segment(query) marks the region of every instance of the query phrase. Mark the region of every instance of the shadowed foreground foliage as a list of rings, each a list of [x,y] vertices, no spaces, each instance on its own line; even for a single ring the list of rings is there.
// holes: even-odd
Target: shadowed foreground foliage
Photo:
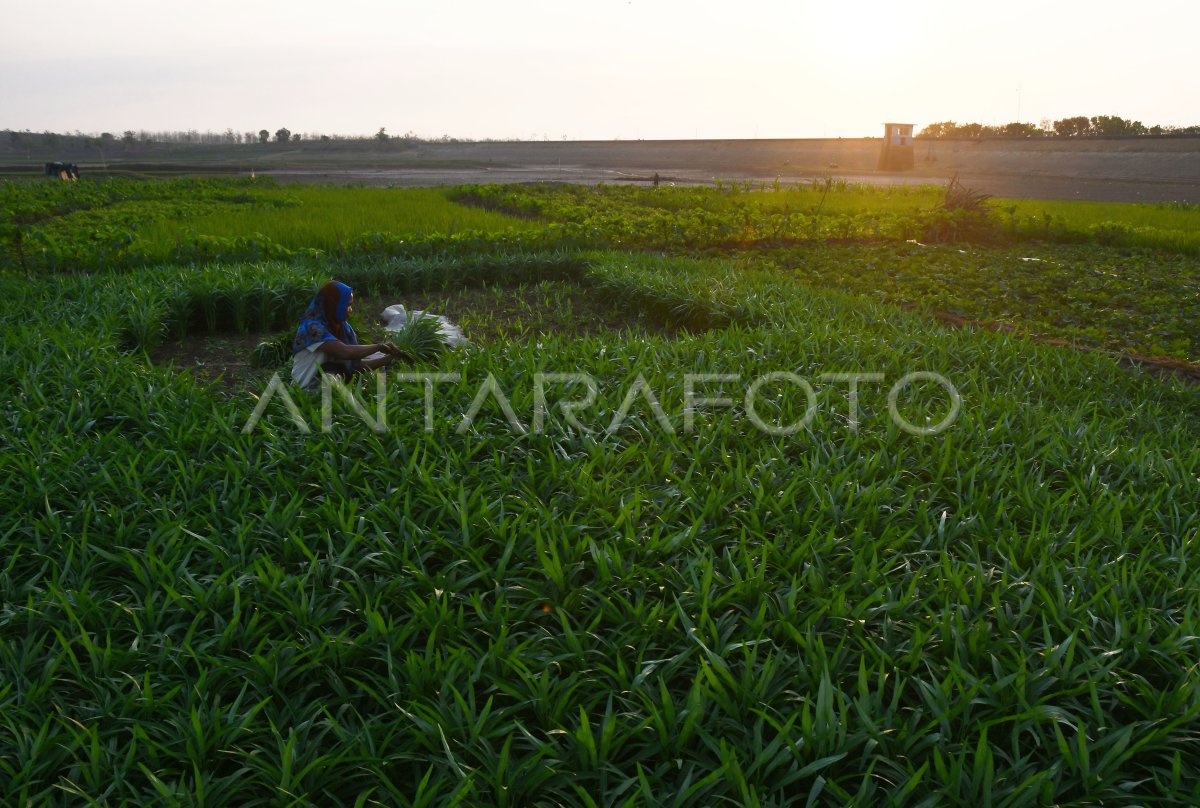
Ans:
[[[175,331],[279,327],[330,271],[273,263],[151,268],[129,274],[0,280],[2,429],[0,433],[0,790],[13,804],[96,803],[227,805],[897,805],[1186,804],[1200,802],[1199,644],[1200,402],[1193,388],[1122,369],[1108,359],[986,332],[948,329],[877,303],[797,284],[776,265],[627,254],[546,252],[487,259],[413,258],[336,266],[337,275],[377,295],[476,283],[571,279],[603,298],[678,324],[684,332],[500,339],[414,367],[463,375],[438,389],[432,432],[424,432],[420,385],[390,386],[387,431],[378,435],[339,404],[332,433],[301,434],[276,400],[256,431],[241,432],[254,405],[151,364],[142,350]],[[553,410],[545,434],[515,434],[492,403],[463,435],[456,427],[489,372],[530,427],[535,372],[589,372],[601,391],[582,418],[592,434],[567,429]],[[941,436],[902,433],[887,416],[887,388],[911,369],[944,373],[963,395],[962,417]],[[740,400],[750,378],[785,369],[815,385],[819,411],[798,434],[775,438],[752,428]],[[695,435],[683,432],[683,372],[741,374],[741,383],[702,386],[736,403],[699,410]],[[808,406],[794,386],[763,387],[758,410],[774,424],[798,420]],[[916,386],[896,404],[911,422],[940,421],[949,405],[937,387]],[[640,399],[615,433],[603,431],[640,373],[663,404],[670,432]],[[885,383],[862,383],[858,430],[849,425],[845,384],[819,381],[820,373],[879,371]],[[308,424],[320,424],[320,399],[298,399]],[[375,386],[368,381],[358,393],[371,410]]]

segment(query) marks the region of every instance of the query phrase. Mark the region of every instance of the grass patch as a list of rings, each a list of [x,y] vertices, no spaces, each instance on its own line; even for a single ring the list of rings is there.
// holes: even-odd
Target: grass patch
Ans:
[[[520,219],[458,205],[437,189],[382,189],[294,186],[284,189],[269,180],[210,180],[180,179],[160,182],[121,180],[72,183],[0,183],[0,261],[5,267],[28,273],[109,270],[167,262],[183,263],[222,260],[260,260],[401,251],[408,247],[406,242],[428,240],[452,242],[462,236],[485,234],[494,241],[518,237],[530,228]]]
[[[336,253],[365,232],[411,235],[430,233],[452,234],[467,231],[502,233],[528,229],[529,225],[517,218],[455,204],[439,189],[336,188],[317,186],[289,186],[283,193],[297,201],[297,205],[285,208],[260,208],[237,211],[215,211],[209,214],[181,219],[159,221],[141,231],[147,254],[165,257],[173,246],[188,233],[227,239],[261,236],[290,249],[309,248]]]
[[[1041,337],[1059,338],[1091,347],[1200,362],[1200,332],[1194,326],[1200,319],[1200,266],[1193,258],[1143,250],[1121,250],[1091,246],[1039,245],[999,248],[932,246],[897,244],[867,248],[827,245],[766,251],[761,256],[796,280],[812,286],[850,291],[875,300],[1007,326],[1015,332]]]
[[[1144,247],[1171,251],[1192,256],[1200,256],[1200,206],[1181,203],[1110,203],[1079,201],[997,200],[996,206],[1012,231],[1021,237],[1083,242],[1093,242],[1120,247]]]
[[[796,188],[745,183],[715,188],[642,188],[627,186],[584,187],[555,185],[466,187],[455,192],[456,198],[476,206],[555,223],[587,233],[601,233],[614,245],[693,250],[752,246],[757,243],[838,240],[905,240],[919,237],[928,230],[928,215],[944,201],[945,186],[869,186],[817,181],[808,187]],[[1179,204],[1141,204],[991,199],[995,229],[985,228],[989,240],[1004,238],[1011,242],[1031,240],[1159,249],[1192,256],[1200,255],[1200,206]],[[951,219],[942,230],[963,241],[982,228]]]

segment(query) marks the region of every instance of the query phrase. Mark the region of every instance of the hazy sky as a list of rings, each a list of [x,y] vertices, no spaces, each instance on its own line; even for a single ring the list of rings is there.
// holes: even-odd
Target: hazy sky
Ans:
[[[68,2],[6,3],[0,34],[0,128],[89,132],[149,129],[276,130],[354,134],[413,131],[424,136],[585,138],[800,137],[876,135],[883,120],[1002,123],[1023,120],[1109,113],[1160,124],[1200,124],[1200,70],[1197,65],[1200,0],[1142,0],[1136,3],[1013,0],[991,3],[960,0],[806,2],[630,0],[513,0],[428,2],[164,0],[72,0]]]

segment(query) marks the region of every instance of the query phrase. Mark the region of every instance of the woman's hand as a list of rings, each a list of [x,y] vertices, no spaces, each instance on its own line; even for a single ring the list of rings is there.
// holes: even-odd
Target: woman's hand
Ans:
[[[362,366],[373,370],[389,366],[397,360],[398,356],[394,353],[386,353],[378,358],[362,360]]]

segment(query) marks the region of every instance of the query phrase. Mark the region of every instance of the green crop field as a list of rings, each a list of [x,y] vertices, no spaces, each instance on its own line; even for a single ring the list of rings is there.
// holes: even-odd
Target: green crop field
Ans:
[[[445,191],[285,188],[240,180],[0,185],[0,404],[0,793],[10,805],[977,805],[1200,805],[1200,389],[1190,374],[1200,361],[1200,263],[1193,245],[1145,233],[1187,232],[1195,210],[1055,207],[1072,226],[1025,230],[1003,210],[941,210],[938,189],[469,187]],[[219,354],[293,329],[315,288],[334,277],[356,288],[354,323],[375,340],[375,310],[394,301],[429,307],[460,322],[473,344],[410,360],[329,400],[271,382],[288,364],[239,367],[236,385],[210,369]],[[1143,233],[1133,244],[1087,230],[1095,215]]]
[[[1119,246],[1148,246],[1162,248],[1195,256],[1200,255],[1200,206],[1180,203],[1141,204],[1133,203],[1067,202],[1039,200],[1006,200],[998,203],[1021,233],[1034,237],[1047,232],[1084,242],[1092,240]]]
[[[292,205],[281,207],[257,206],[230,217],[225,210],[181,220],[159,220],[141,232],[150,254],[164,257],[176,242],[190,233],[227,238],[249,237],[261,235],[287,247],[309,247],[335,251],[362,233],[385,232],[402,234],[439,233],[480,230],[496,233],[528,229],[523,221],[453,204],[442,191],[435,189],[409,189],[402,192],[375,188],[336,188],[316,186],[290,186],[283,195]]]

